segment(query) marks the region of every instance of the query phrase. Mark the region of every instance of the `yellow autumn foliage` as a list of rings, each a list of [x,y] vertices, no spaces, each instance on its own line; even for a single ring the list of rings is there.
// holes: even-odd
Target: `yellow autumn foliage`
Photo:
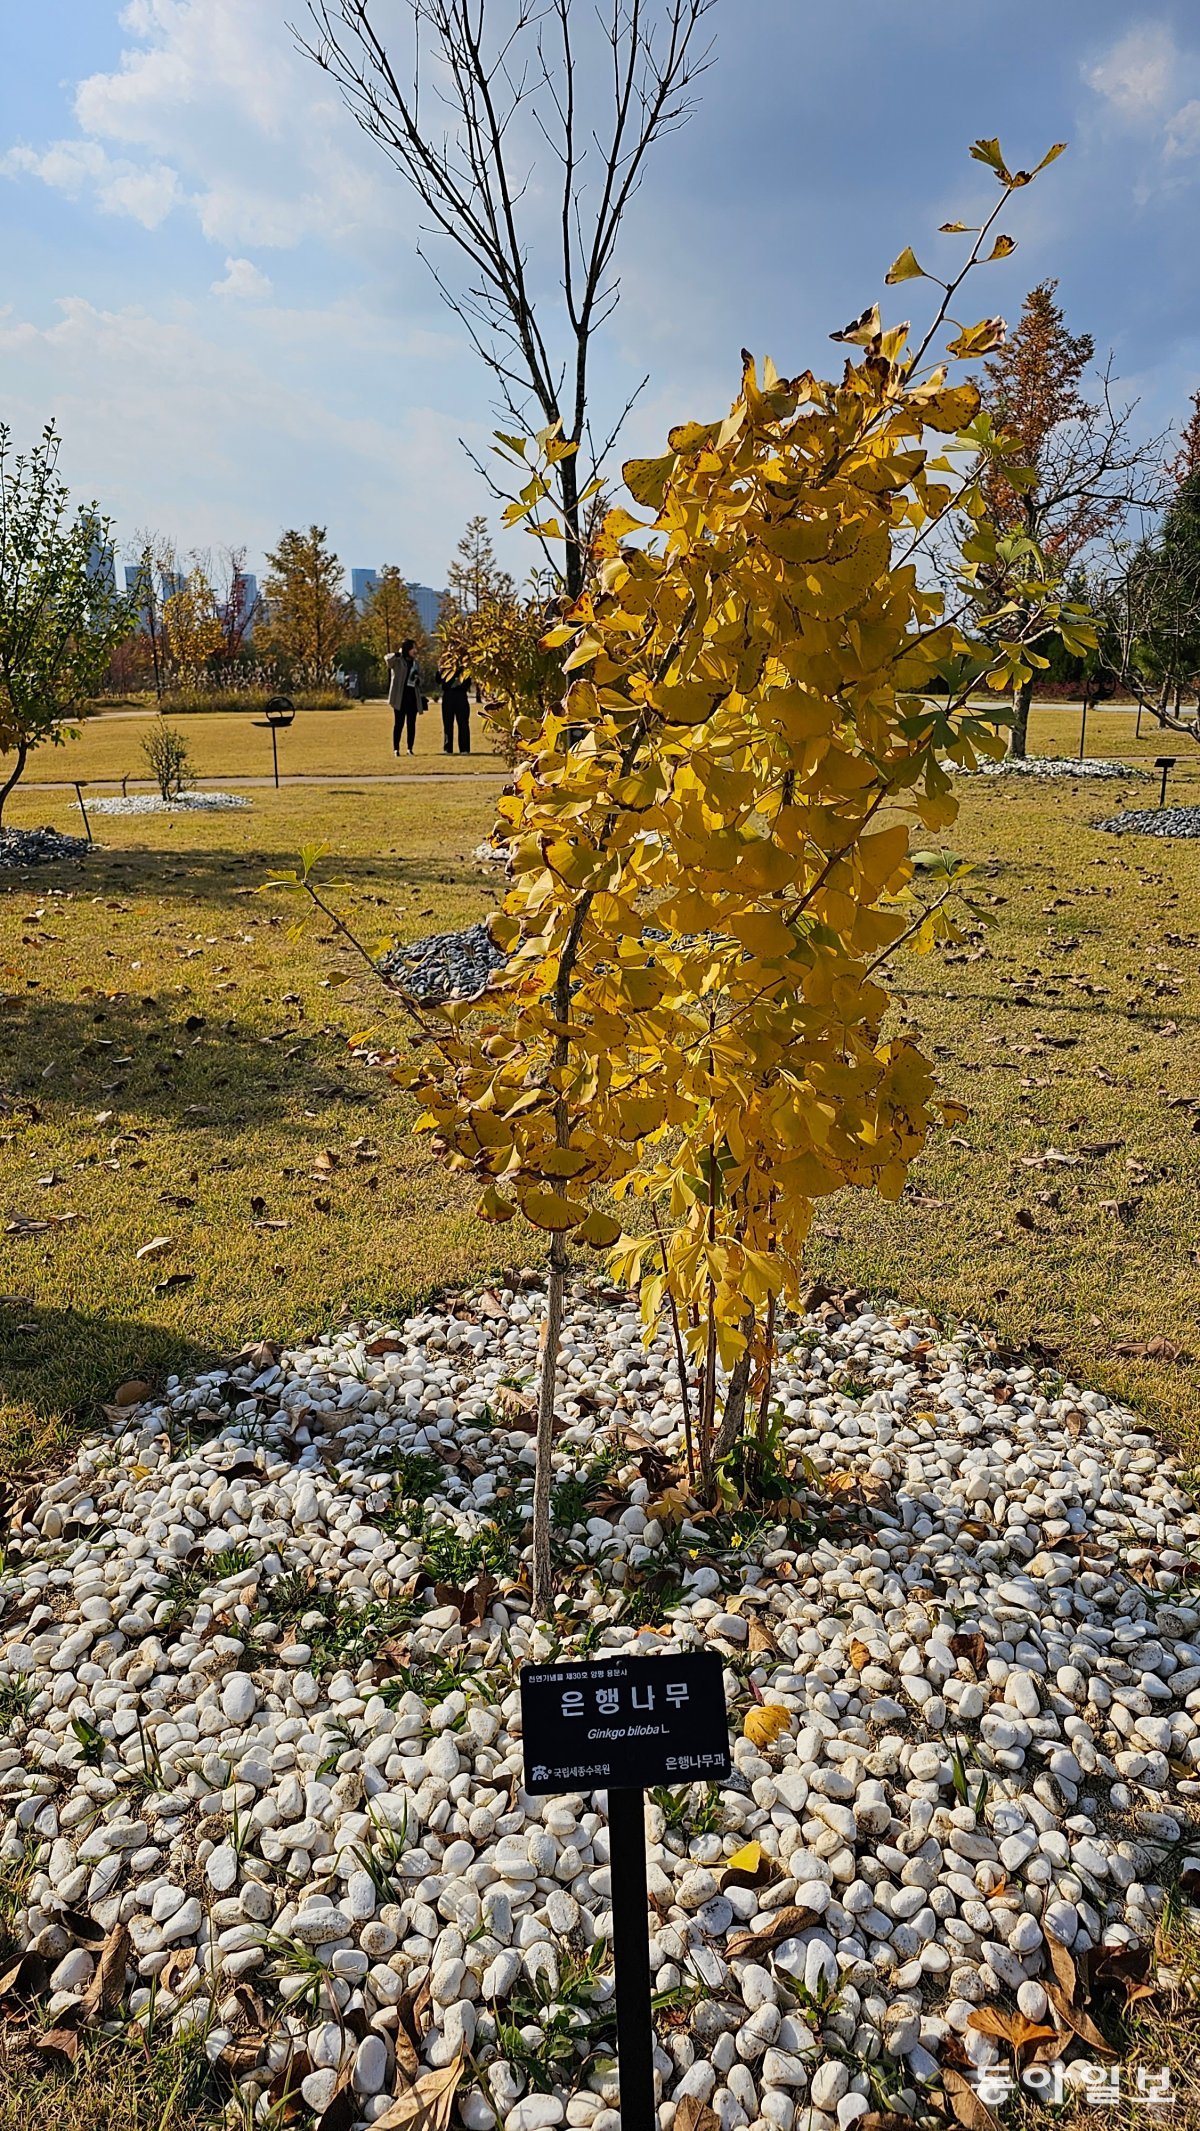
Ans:
[[[512,954],[481,1000],[458,1011],[409,1073],[450,1163],[478,1176],[484,1219],[520,1213],[558,1237],[608,1243],[588,1203],[596,1185],[652,1209],[610,1252],[614,1278],[638,1286],[649,1322],[670,1302],[687,1345],[708,1376],[748,1355],[769,1371],[775,1308],[800,1301],[804,1245],[817,1201],[850,1186],[895,1200],[940,1113],[931,1065],[910,1034],[886,1031],[891,958],[954,934],[950,902],[964,868],[913,843],[951,823],[956,806],[946,760],[968,768],[1000,751],[993,712],[973,706],[982,685],[998,694],[1030,670],[1032,615],[1044,634],[1060,619],[1040,557],[1030,546],[1021,598],[978,630],[980,572],[997,548],[979,477],[995,441],[970,381],[949,383],[945,360],[917,360],[904,325],[884,330],[874,306],[840,336],[851,351],[838,378],[784,377],[749,358],[725,420],[676,426],[664,454],[625,467],[631,501],[602,521],[589,589],[543,639],[562,667],[564,701],[550,688],[499,821],[513,856],[513,881],[495,930]],[[967,531],[958,580],[971,635],[920,566],[928,541],[956,524]],[[994,328],[989,320],[952,344],[972,357]]]

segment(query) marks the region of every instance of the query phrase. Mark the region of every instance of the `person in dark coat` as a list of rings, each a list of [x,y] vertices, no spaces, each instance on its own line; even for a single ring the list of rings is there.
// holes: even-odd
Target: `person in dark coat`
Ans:
[[[399,756],[401,735],[405,735],[408,754],[413,753],[417,717],[425,706],[414,639],[406,639],[398,652],[386,653],[386,662],[389,672],[387,699],[393,710],[393,753]]]
[[[441,698],[444,744],[444,753],[451,754],[454,750],[454,739],[457,732],[459,754],[469,754],[471,750],[469,685],[468,678],[459,671],[443,672],[441,679]]]

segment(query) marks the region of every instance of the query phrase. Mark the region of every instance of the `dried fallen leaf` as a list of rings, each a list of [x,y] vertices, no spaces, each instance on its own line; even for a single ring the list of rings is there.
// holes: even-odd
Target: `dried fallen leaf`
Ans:
[[[764,1622],[754,1616],[749,1623],[748,1644],[748,1651],[751,1656],[761,1655],[777,1657],[781,1655],[778,1644]]]
[[[1149,1948],[1141,1945],[1106,1949],[1094,1949],[1089,1953],[1088,1966],[1089,1998],[1109,1987],[1114,1987],[1122,1993],[1126,2010],[1141,2000],[1157,1996],[1157,1985],[1154,1975],[1154,1962]]]
[[[965,2131],[1001,2131],[1000,2121],[995,2114],[980,2098],[975,2088],[963,2074],[948,2067],[943,2074],[943,2086],[947,2103],[956,2122],[965,2127]]]
[[[149,1382],[142,1379],[130,1379],[121,1383],[113,1393],[110,1404],[118,1408],[126,1408],[140,1403],[149,1397],[151,1390]]]
[[[497,1414],[502,1417],[510,1429],[515,1428],[531,1432],[536,1424],[537,1401],[533,1394],[520,1390],[513,1385],[500,1384],[491,1395],[491,1403]]]
[[[492,1598],[499,1589],[498,1580],[484,1568],[464,1589],[448,1583],[434,1584],[434,1595],[439,1605],[452,1605],[457,1608],[462,1625],[467,1627],[479,1625],[483,1622]]]
[[[126,1924],[117,1923],[106,1937],[97,1966],[82,2001],[86,2019],[105,2018],[124,1993],[125,1971],[131,1944],[130,1934]]]
[[[862,1671],[871,1661],[871,1654],[867,1645],[859,1639],[855,1638],[850,1641],[848,1648],[848,1653],[851,1664],[855,1670]]]
[[[353,2057],[349,2057],[339,2076],[332,2097],[317,2120],[315,2131],[351,2131],[351,2126],[360,2119],[361,2105],[351,2085]]]
[[[1078,1991],[1078,1980],[1074,1960],[1067,1947],[1047,1932],[1045,1942],[1049,1954],[1050,1964],[1055,1980],[1069,2001],[1074,2001]]]
[[[711,2108],[694,2095],[687,2095],[677,2104],[674,2117],[674,2131],[719,2131],[719,2120]]]
[[[165,1235],[158,1235],[137,1249],[135,1254],[136,1260],[151,1260],[163,1257],[173,1248],[173,1238]]]
[[[770,1923],[759,1930],[737,1934],[726,1943],[725,1959],[758,1960],[761,1955],[788,1938],[797,1936],[800,1932],[811,1928],[813,1912],[803,1907],[788,1905],[773,1913]]]
[[[49,1971],[49,1965],[45,1957],[32,1951],[27,1951],[21,1955],[0,1974],[0,2001],[10,1998],[21,2000],[35,1995],[44,1987]]]
[[[1063,2022],[1078,2038],[1103,2055],[1111,2056],[1115,2053],[1095,2024],[1086,2013],[1071,2003],[1063,1989],[1056,1983],[1047,1982],[1045,1986],[1051,2006]]]
[[[1151,1359],[1172,1363],[1189,1363],[1195,1358],[1192,1354],[1164,1336],[1156,1335],[1145,1341],[1128,1339],[1116,1342],[1112,1350],[1115,1355],[1127,1358]]]
[[[998,2005],[979,2007],[969,2015],[968,2026],[983,2034],[1007,2042],[1015,2054],[1043,2040],[1054,2040],[1057,2032],[1054,2027],[1033,2021],[1018,2010],[1012,2011]]]
[[[980,1630],[958,1632],[950,1636],[949,1646],[953,1655],[957,1658],[965,1658],[978,1672],[986,1664],[987,1650],[986,1638]]]
[[[423,2046],[432,2008],[430,1985],[427,1980],[415,1991],[405,1991],[398,2002],[398,2022],[395,2039],[395,2050],[397,2074],[412,2082],[420,2072]]]
[[[389,2108],[373,2120],[380,2131],[446,2131],[453,2110],[456,2093],[462,2077],[464,2059],[461,2052],[447,2068],[423,2073],[405,2093],[398,2095]]]
[[[35,2047],[45,2053],[60,2056],[72,2064],[78,2056],[81,2044],[81,2037],[77,2028],[63,2022],[39,2034],[35,2039]]]

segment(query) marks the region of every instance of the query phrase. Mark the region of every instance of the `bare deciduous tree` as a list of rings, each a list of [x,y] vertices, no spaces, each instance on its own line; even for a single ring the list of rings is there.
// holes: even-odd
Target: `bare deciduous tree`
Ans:
[[[565,589],[574,598],[584,582],[586,493],[602,466],[640,384],[599,444],[591,426],[589,362],[592,340],[619,300],[615,256],[621,224],[656,139],[685,122],[693,107],[693,89],[711,57],[702,26],[717,0],[601,0],[597,36],[603,40],[606,114],[591,111],[592,52],[581,45],[573,0],[518,0],[499,11],[486,0],[405,0],[412,45],[403,59],[394,55],[378,23],[379,0],[309,0],[310,28],[297,33],[301,47],[334,79],[350,112],[414,189],[434,231],[450,241],[467,263],[466,281],[455,287],[434,267],[438,287],[497,381],[503,414],[523,429],[531,406],[577,450],[556,464],[559,514],[566,540]],[[553,196],[553,270],[561,285],[562,313],[553,325],[535,302],[534,288],[545,283],[539,209],[529,190],[534,159],[543,153],[557,165]],[[493,34],[491,17],[506,18]]]

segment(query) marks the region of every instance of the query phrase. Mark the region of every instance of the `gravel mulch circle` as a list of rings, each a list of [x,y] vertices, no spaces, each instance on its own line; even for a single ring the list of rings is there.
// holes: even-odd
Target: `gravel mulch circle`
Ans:
[[[61,832],[47,825],[39,828],[0,830],[0,870],[12,870],[86,856],[89,846],[85,839]]]
[[[249,807],[253,802],[245,796],[217,791],[184,793],[167,802],[159,794],[140,793],[88,801],[90,813],[109,816],[126,816],[224,811]]]
[[[607,1826],[601,1797],[528,1798],[522,1787],[518,1663],[614,1650],[649,1655],[665,1681],[672,1650],[721,1652],[736,1741],[730,1782],[654,1793],[647,1812],[661,2099],[710,2105],[724,2130],[846,2131],[872,2107],[922,2111],[929,2086],[1010,2061],[995,2019],[1043,2025],[1072,2087],[1094,2053],[1072,2025],[1075,1980],[1171,1984],[1155,1957],[1155,1923],[1200,1874],[1200,1599],[1194,1581],[1200,1517],[1169,1456],[1107,1397],[992,1358],[912,1317],[834,1303],[785,1334],[777,1387],[789,1499],[763,1513],[696,1516],[684,1490],[680,1389],[668,1336],[644,1346],[631,1300],[579,1287],[567,1311],[556,1447],[555,1531],[565,1602],[553,1633],[531,1622],[525,1578],[541,1295],[526,1277],[441,1303],[392,1328],[369,1324],[281,1354],[267,1348],[114,1414],[60,1478],[14,1505],[0,1628],[2,1862],[17,1876],[13,1927],[48,1979],[45,2024],[154,2022],[155,2034],[201,2032],[250,2109],[290,2065],[314,2117],[346,2086],[339,2125],[374,2122],[412,2082],[455,2083],[467,2131],[569,2125],[621,2131],[614,2069]],[[740,1735],[759,1701],[778,1712],[765,1744]]]
[[[1200,805],[1139,810],[1125,810],[1097,824],[1098,828],[1116,834],[1137,834],[1163,837],[1200,838]]]
[[[396,947],[378,964],[383,974],[402,980],[416,998],[430,1002],[450,997],[470,997],[483,990],[492,971],[505,963],[507,957],[490,937],[486,919],[462,930],[434,935]]]
[[[981,761],[973,775],[998,776],[1018,776],[1043,780],[1076,778],[1112,780],[1133,778],[1148,774],[1141,766],[1106,758],[1023,758],[1007,757],[999,761]],[[962,775],[955,764],[947,764],[948,768]]]

